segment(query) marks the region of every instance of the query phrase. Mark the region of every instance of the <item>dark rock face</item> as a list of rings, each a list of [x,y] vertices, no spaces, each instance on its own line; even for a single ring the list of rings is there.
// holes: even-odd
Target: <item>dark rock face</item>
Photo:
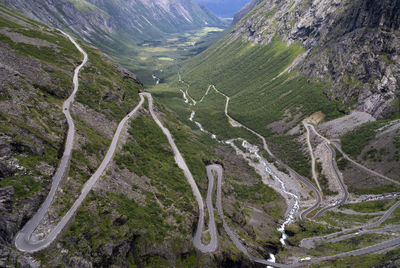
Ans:
[[[14,174],[18,169],[18,160],[12,157],[13,146],[11,144],[11,138],[6,136],[2,136],[0,139],[0,180],[1,180]]]
[[[10,217],[12,212],[12,208],[14,196],[14,191],[13,187],[6,187],[4,188],[0,188],[0,216],[1,214],[0,221],[0,267],[4,267],[7,259],[8,254],[8,250],[5,246],[11,243],[12,238],[16,231],[16,226],[12,222],[8,220]]]
[[[389,31],[398,30],[400,26],[400,0],[383,0],[379,1],[375,0],[364,0],[362,1],[356,1],[353,6],[352,9],[347,11],[343,17],[340,24],[346,32],[352,31],[358,28],[365,27],[376,28],[378,27],[385,31]]]

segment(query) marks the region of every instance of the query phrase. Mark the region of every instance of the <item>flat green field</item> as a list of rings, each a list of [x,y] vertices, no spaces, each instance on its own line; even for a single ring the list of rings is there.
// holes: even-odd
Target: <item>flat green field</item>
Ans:
[[[154,85],[155,81],[152,77],[153,73],[160,77],[163,76],[163,70],[180,63],[181,62],[200,53],[212,44],[224,29],[215,27],[205,27],[201,29],[188,31],[176,34],[171,34],[165,37],[165,39],[144,41],[135,46],[131,46],[129,50],[117,55],[113,55],[114,59],[135,73],[138,77],[145,85],[150,86]]]

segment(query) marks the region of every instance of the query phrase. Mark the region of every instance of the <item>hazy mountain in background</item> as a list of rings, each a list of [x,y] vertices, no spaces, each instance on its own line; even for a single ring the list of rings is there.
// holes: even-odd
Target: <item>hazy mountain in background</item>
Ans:
[[[205,8],[200,6],[192,0],[174,0],[158,1],[142,0],[138,1],[132,0],[48,0],[44,1],[28,0],[0,0],[4,3],[27,15],[48,25],[73,32],[82,39],[100,48],[108,54],[122,54],[126,51],[132,50],[132,45],[144,40],[154,40],[160,38],[166,34],[179,32],[184,30],[197,29],[206,26],[217,26],[221,24],[220,20]]]
[[[249,0],[196,0],[196,2],[207,7],[208,8],[215,14],[220,17],[227,18],[232,18],[239,10],[245,6],[245,4],[249,2]]]

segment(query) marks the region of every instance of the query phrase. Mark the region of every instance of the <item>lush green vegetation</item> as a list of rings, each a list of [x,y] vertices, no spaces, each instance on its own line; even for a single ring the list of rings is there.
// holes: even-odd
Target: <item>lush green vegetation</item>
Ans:
[[[239,199],[245,200],[251,203],[257,203],[264,204],[278,199],[279,197],[278,193],[268,186],[260,182],[260,183],[251,186],[238,184],[232,184],[236,195],[240,198]]]
[[[305,117],[317,111],[321,111],[330,119],[339,116],[335,104],[327,99],[323,92],[325,85],[316,81],[308,81],[300,76],[283,72],[303,50],[299,44],[288,46],[277,38],[267,45],[256,45],[241,40],[229,41],[225,38],[206,51],[182,66],[182,76],[184,81],[189,84],[189,92],[195,99],[200,99],[210,84],[214,84],[220,91],[231,97],[229,112],[234,119],[265,136],[278,157],[289,163],[296,171],[305,176],[310,176],[310,163],[307,155],[300,150],[301,146],[296,140],[297,136],[286,136],[275,133],[268,125],[273,122],[282,121],[283,128],[287,130]],[[223,138],[244,135],[243,131],[232,130],[224,114],[225,98],[211,91],[203,102],[194,108],[197,112],[197,120],[208,130]],[[175,76],[170,84],[170,88],[180,88],[184,87]]]
[[[376,130],[378,129],[387,123],[387,121],[373,121],[375,122],[370,122],[363,125],[348,133],[341,137],[342,148],[345,153],[356,159],[360,155],[362,151],[369,142],[370,140],[374,138],[376,134]]]
[[[225,111],[226,98],[213,90],[210,90],[209,94],[203,99],[203,102],[197,104],[197,106],[193,109],[197,112],[194,120],[200,122],[206,130],[217,134],[218,139],[222,140],[226,140],[240,137],[254,143],[256,142],[258,143],[262,142],[257,137],[248,131],[243,128],[238,128],[232,127],[225,114],[224,109]],[[193,123],[190,124],[194,125]],[[197,126],[194,127],[198,128]]]
[[[275,135],[267,138],[267,143],[271,143],[271,147],[278,157],[280,159],[289,164],[289,166],[295,170],[301,175],[306,177],[311,178],[311,160],[309,154],[306,154],[304,150],[302,150],[302,145],[297,140],[300,135],[298,134],[296,135],[287,135],[289,136],[281,135]]]
[[[214,84],[221,91],[232,98],[230,112],[235,119],[265,134],[265,126],[272,122],[282,119],[286,110],[296,114],[308,115],[316,111],[321,110],[330,118],[337,116],[335,106],[322,93],[323,84],[309,83],[300,77],[295,77],[286,73],[277,77],[304,50],[297,44],[288,47],[276,37],[269,45],[255,45],[251,43],[238,40],[231,43],[224,39],[205,52],[196,57],[183,67],[183,79],[190,84],[190,93],[196,98],[200,98],[210,84]]]
[[[400,187],[399,186],[391,185],[385,185],[387,186],[382,186],[371,188],[358,188],[354,186],[352,186],[348,187],[348,191],[351,193],[358,195],[376,194],[380,194],[394,192],[398,192],[400,189]]]
[[[19,33],[28,37],[36,36],[36,38],[47,40],[57,41],[57,45],[54,46],[60,50],[58,51],[52,47],[42,46],[40,47],[30,44],[18,42],[19,43],[15,42],[4,34],[0,34],[0,41],[10,46],[17,51],[18,54],[29,57],[33,57],[45,62],[54,64],[58,66],[65,64],[65,59],[73,58],[79,58],[78,53],[74,45],[66,38],[60,36],[60,34],[56,37],[51,37],[50,35],[46,34],[39,30],[28,30],[21,29],[14,31]],[[0,28],[8,27],[9,25],[0,21]]]
[[[336,149],[335,150],[336,162],[339,169],[339,170],[343,170],[342,171],[346,169],[350,163],[347,159],[345,159],[342,153]]]
[[[288,242],[291,244],[289,245],[298,246],[300,242],[303,238],[305,238],[317,236],[321,236],[327,234],[333,233],[339,231],[339,229],[332,227],[327,226],[327,225],[308,220],[306,221],[301,221],[294,223],[287,227],[286,232],[288,235]]]
[[[126,143],[123,148],[123,152],[115,157],[117,165],[121,168],[126,168],[139,176],[145,176],[151,179],[154,186],[160,187],[160,191],[165,191],[167,187],[170,191],[170,195],[173,195],[168,199],[164,200],[169,206],[176,200],[181,199],[180,205],[185,206],[185,203],[189,204],[192,197],[192,192],[189,187],[181,169],[175,163],[172,151],[164,135],[154,121],[149,117],[140,116],[133,121],[128,132],[131,136],[131,140]]]
[[[379,212],[387,210],[393,203],[393,201],[391,200],[380,200],[376,201],[372,201],[359,203],[349,204],[345,204],[339,207],[339,209],[349,209],[353,210],[357,212],[366,213]]]
[[[344,267],[355,268],[368,268],[376,266],[384,265],[390,263],[390,261],[396,258],[400,255],[400,249],[395,249],[389,251],[385,253],[377,254],[368,254],[360,256],[354,256],[348,257],[341,259],[335,258],[329,261],[320,263],[312,267],[331,267],[340,268]]]
[[[146,200],[146,205],[142,205],[127,197],[121,194],[109,193],[105,196],[91,193],[84,203],[83,207],[77,214],[73,223],[63,236],[62,241],[66,247],[71,240],[76,242],[71,250],[80,252],[83,256],[87,256],[99,250],[107,243],[111,244],[120,241],[129,239],[141,246],[152,243],[161,243],[165,242],[166,234],[170,231],[187,232],[181,234],[190,236],[190,231],[179,226],[168,224],[165,220],[167,216],[150,193]],[[182,242],[180,237],[175,237],[175,243]],[[90,209],[90,205],[96,207],[98,211]],[[116,208],[110,208],[109,204],[111,204]],[[116,219],[115,214],[120,216]],[[82,238],[81,234],[86,234]]]
[[[119,67],[113,63],[98,51],[97,51],[84,45],[84,49],[87,51],[89,59],[88,66],[83,69],[81,76],[83,78],[80,84],[81,89],[77,93],[77,101],[78,101],[101,113],[105,114],[110,119],[120,120],[129,112],[130,112],[139,99],[138,95],[138,91],[142,87],[135,82],[131,76],[125,75],[119,71]]]
[[[318,249],[313,250],[313,255],[318,256],[323,256],[332,255],[340,253],[347,252],[355,250],[359,248],[371,246],[376,244],[388,237],[387,235],[377,234],[363,234],[365,235],[355,237],[338,242],[332,243],[327,243],[320,245],[318,245]]]
[[[14,156],[18,161],[18,165],[24,169],[16,172],[13,176],[0,180],[0,187],[12,186],[14,188],[16,200],[21,200],[27,197],[31,197],[41,190],[46,183],[50,180],[49,176],[42,174],[38,167],[43,163],[47,163],[54,166],[57,165],[58,153],[56,148],[60,145],[50,139],[37,130],[10,115],[0,113],[0,133],[13,133],[12,142],[14,146],[19,147],[23,154],[15,154]],[[38,140],[43,143],[43,155],[34,152],[31,148],[34,146],[42,146],[37,144]],[[22,128],[25,129],[25,133],[18,130]],[[31,112],[35,112],[34,108]]]
[[[378,216],[370,215],[356,215],[339,212],[327,211],[324,215],[318,218],[319,221],[324,221],[332,226],[343,227],[350,227],[359,224],[359,225],[367,223],[368,221],[377,217]]]
[[[75,8],[84,13],[88,13],[92,12],[103,13],[102,11],[92,4],[91,3],[84,0],[67,0],[74,4]]]
[[[172,152],[165,136],[149,115],[141,115],[133,120],[128,131],[130,135],[121,152],[114,157],[119,168],[134,172],[148,186],[144,187],[139,184],[135,184],[129,190],[145,196],[145,200],[136,200],[117,192],[92,193],[78,213],[72,225],[65,234],[62,240],[66,247],[73,240],[73,251],[78,251],[84,256],[88,256],[102,249],[105,243],[113,244],[132,239],[132,243],[142,246],[147,245],[152,247],[166,243],[170,244],[177,249],[183,245],[185,240],[191,238],[191,227],[185,221],[190,220],[181,213],[187,213],[192,216],[196,214],[193,194],[182,172],[176,164]],[[128,261],[136,265],[140,264],[145,266],[166,263],[165,259],[154,259],[148,256],[132,259],[128,256]],[[198,262],[194,256],[182,257],[176,263],[183,267],[187,264]],[[174,218],[175,225],[170,223],[169,217]],[[84,238],[79,237],[81,233],[85,233]],[[120,215],[119,219],[115,220],[115,215]],[[125,260],[121,259],[121,264]]]

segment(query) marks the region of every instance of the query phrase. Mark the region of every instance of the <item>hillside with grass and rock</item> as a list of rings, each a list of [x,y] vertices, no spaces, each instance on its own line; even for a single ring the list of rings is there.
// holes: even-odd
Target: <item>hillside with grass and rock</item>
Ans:
[[[26,17],[5,5],[1,5],[0,35],[2,86],[0,107],[1,127],[0,151],[1,155],[0,173],[1,221],[0,266],[28,265],[86,267],[101,265],[137,266],[154,265],[201,266],[214,263],[249,263],[241,253],[233,250],[228,242],[222,242],[219,250],[211,256],[199,253],[192,244],[192,232],[195,227],[197,210],[193,196],[181,170],[177,167],[167,141],[149,115],[146,102],[123,131],[114,159],[66,228],[49,249],[31,255],[20,252],[15,248],[15,236],[36,212],[49,193],[53,177],[62,158],[67,135],[68,126],[63,113],[63,103],[73,91],[73,71],[83,60],[81,54],[66,36],[59,31]],[[82,41],[78,41],[89,58],[79,75],[79,87],[70,110],[76,131],[70,163],[45,216],[33,233],[33,239],[41,240],[51,232],[77,199],[82,188],[98,167],[106,154],[118,124],[139,102],[139,94],[143,89],[143,85],[132,73],[115,63],[97,49]],[[204,143],[200,141],[205,138],[181,123],[173,112],[161,104],[156,104],[158,113],[162,115],[162,120],[171,130],[179,147],[188,159],[188,164],[203,194],[207,191],[206,170],[207,163],[217,162],[229,169],[229,187],[223,191],[228,193],[234,189],[251,188],[253,195],[260,198],[249,200],[243,190],[224,201],[227,206],[226,212],[233,227],[238,230],[245,227],[245,233],[251,238],[248,242],[254,250],[261,252],[266,243],[272,248],[279,248],[279,234],[273,226],[285,215],[286,206],[283,198],[267,186],[260,187],[261,177],[240,158],[234,155],[228,146],[219,148],[215,143]],[[250,206],[254,208],[254,215],[246,220]],[[251,217],[256,217],[258,221],[252,222]],[[272,223],[264,226],[263,221]]]
[[[289,162],[294,163],[297,171],[306,176],[307,152],[301,148],[299,123],[315,112],[321,111],[325,121],[348,115],[354,111],[365,113],[378,120],[399,118],[399,69],[398,58],[399,26],[398,1],[392,2],[359,1],[355,2],[320,1],[307,3],[299,1],[252,1],[248,7],[254,7],[251,11],[244,9],[242,17],[224,38],[205,52],[183,65],[181,73],[182,79],[190,85],[189,93],[197,98],[203,95],[211,83],[231,98],[229,111],[233,118],[270,138],[274,150]],[[394,159],[393,137],[388,145],[388,158]],[[378,150],[385,151],[378,144]]]
[[[234,24],[228,29],[208,10],[192,1],[170,0],[160,1],[78,0],[15,1],[1,0],[0,9],[0,267],[368,267],[395,267],[399,265],[400,225],[400,130],[399,83],[400,1],[356,0],[333,1],[251,0],[235,17]]]

